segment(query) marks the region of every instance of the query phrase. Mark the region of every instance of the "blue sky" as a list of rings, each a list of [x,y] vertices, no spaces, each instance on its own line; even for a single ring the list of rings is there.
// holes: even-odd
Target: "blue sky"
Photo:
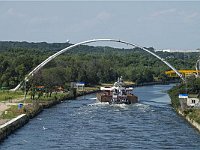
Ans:
[[[200,48],[200,1],[186,2],[178,1],[174,2],[170,1],[166,2],[154,1],[154,2],[116,1],[112,1],[108,2],[104,1],[93,2],[89,1],[80,2],[82,1],[62,1],[58,2],[52,1],[37,1],[33,2],[20,1],[22,2],[14,1],[0,1],[0,41],[31,41],[36,42],[40,41],[53,42],[65,42],[68,40],[73,43],[96,38],[110,38],[119,39],[134,43],[148,47],[152,46],[157,49],[165,49],[169,48],[174,49],[195,49]],[[111,44],[105,44],[109,46]]]

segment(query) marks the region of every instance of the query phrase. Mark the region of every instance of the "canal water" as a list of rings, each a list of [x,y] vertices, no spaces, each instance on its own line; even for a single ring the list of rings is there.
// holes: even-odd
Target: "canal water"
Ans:
[[[124,150],[147,149],[193,149],[191,150],[200,149],[200,134],[193,128],[182,118],[176,114],[170,105],[170,100],[166,92],[173,85],[156,85],[152,86],[148,86],[135,88],[134,92],[139,98],[140,102],[132,105],[113,105],[98,103],[95,99],[95,94],[80,97],[76,100],[65,101],[60,104],[45,110],[39,115],[33,119],[26,125],[11,135],[0,145],[0,149],[4,150],[63,150],[67,149],[72,150],[86,150],[90,149],[107,150],[119,150],[126,149]]]

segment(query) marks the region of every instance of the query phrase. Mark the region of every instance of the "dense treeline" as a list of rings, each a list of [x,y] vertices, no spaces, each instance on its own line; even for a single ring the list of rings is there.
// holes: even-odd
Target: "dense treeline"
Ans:
[[[130,80],[138,83],[145,82],[150,82],[156,80],[166,80],[167,78],[163,71],[169,70],[169,68],[159,60],[153,56],[137,48],[133,49],[121,49],[108,47],[92,46],[84,46],[84,45],[73,49],[58,57],[45,66],[45,67],[34,76],[29,84],[38,85],[44,85],[48,87],[51,87],[59,85],[63,85],[67,86],[70,81],[83,81],[89,84],[97,84],[105,82],[111,82],[115,80],[120,76],[123,76],[125,80]],[[7,87],[12,88],[16,86],[31,70],[48,57],[58,51],[70,45],[69,43],[47,43],[43,42],[39,43],[17,42],[0,42],[0,87]],[[178,69],[194,69],[196,60],[198,56],[197,53],[179,53],[157,52],[158,55],[164,58]],[[154,51],[152,47],[149,50]]]

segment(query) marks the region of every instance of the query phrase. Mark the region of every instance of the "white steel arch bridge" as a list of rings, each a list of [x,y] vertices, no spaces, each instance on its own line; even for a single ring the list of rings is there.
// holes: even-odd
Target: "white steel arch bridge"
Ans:
[[[185,78],[181,75],[183,74],[179,73],[177,69],[176,69],[163,58],[162,58],[149,50],[141,46],[128,42],[120,40],[112,39],[91,39],[93,40],[89,40],[81,42],[75,44],[65,48],[57,52],[49,57],[41,63],[36,67],[25,77],[24,81],[23,81],[22,81],[11,91],[15,91],[19,89],[22,85],[25,80],[26,83],[34,74],[35,74],[49,62],[54,59],[54,58],[71,49],[80,45],[85,44],[97,42],[103,41],[104,43],[105,41],[112,42],[121,43],[132,47],[136,48],[136,47],[141,49],[149,53],[154,56],[160,60],[164,63],[170,68],[184,81],[185,81]]]

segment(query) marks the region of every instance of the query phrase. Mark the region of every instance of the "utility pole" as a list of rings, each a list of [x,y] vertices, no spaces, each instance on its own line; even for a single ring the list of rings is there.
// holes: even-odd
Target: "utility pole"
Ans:
[[[26,94],[27,96],[26,89],[26,83],[28,80],[29,79],[25,78],[24,83],[24,104],[26,100]]]
[[[196,67],[197,77],[199,77],[199,73],[200,61],[200,55],[199,58],[196,63]]]
[[[188,94],[188,86],[187,81],[187,77],[185,75],[185,79],[186,89],[186,94]]]

